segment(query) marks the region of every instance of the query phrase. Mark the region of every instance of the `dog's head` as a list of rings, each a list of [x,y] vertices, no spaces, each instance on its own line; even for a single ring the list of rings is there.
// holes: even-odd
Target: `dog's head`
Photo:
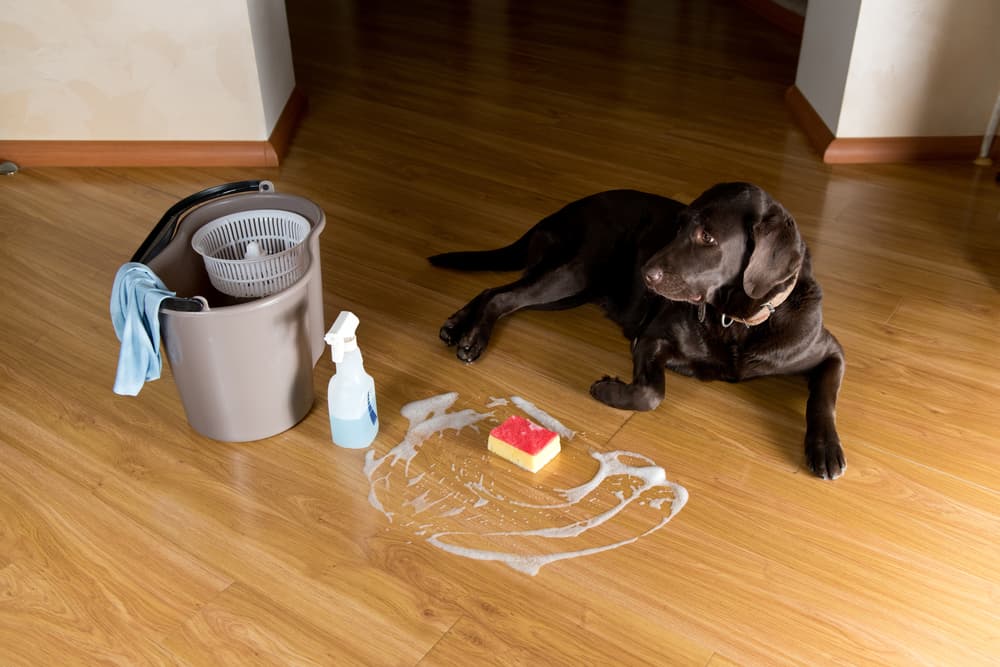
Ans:
[[[679,228],[675,238],[650,258],[642,268],[643,277],[649,289],[671,300],[695,303],[711,302],[723,287],[739,285],[752,300],[763,299],[799,272],[805,255],[805,247],[793,218],[784,208],[759,187],[746,183],[722,183],[707,190],[679,214]]]

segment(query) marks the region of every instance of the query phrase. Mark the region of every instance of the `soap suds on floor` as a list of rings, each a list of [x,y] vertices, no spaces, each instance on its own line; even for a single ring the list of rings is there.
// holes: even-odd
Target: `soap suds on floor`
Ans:
[[[493,416],[493,412],[480,413],[470,409],[448,412],[458,399],[456,391],[403,405],[401,413],[410,423],[405,438],[380,458],[371,450],[367,451],[364,472],[369,481],[369,503],[400,528],[409,528],[432,545],[454,555],[481,560],[499,561],[518,571],[534,575],[547,563],[598,553],[629,544],[664,527],[684,506],[689,495],[683,487],[667,480],[665,470],[643,455],[621,451],[590,454],[599,466],[591,479],[571,489],[545,489],[546,495],[556,495],[557,502],[532,503],[510,498],[494,490],[495,481],[481,471],[489,454],[466,447],[466,453],[444,450],[451,459],[451,475],[427,476],[427,469],[435,468],[437,458],[423,472],[410,476],[410,466],[430,436],[439,434],[433,446],[460,449],[462,445],[441,440],[446,431],[458,433],[469,425],[478,431],[478,423]],[[596,538],[587,532],[608,523],[634,505],[643,516],[628,519],[636,533],[622,540],[618,521],[612,542],[595,546],[593,542],[608,538],[595,531]],[[515,395],[510,401],[533,419],[568,440],[576,433],[531,403]],[[491,504],[499,506],[497,512],[473,512],[463,517],[465,510],[479,509]],[[487,409],[507,405],[507,400],[492,397]],[[480,457],[467,472],[466,464],[476,456]],[[461,464],[454,463],[457,456],[464,456]],[[526,484],[525,491],[540,491]],[[589,516],[576,517],[585,513],[595,505]],[[475,531],[472,524],[483,527]],[[669,508],[662,507],[670,499]]]
[[[563,439],[570,440],[576,435],[575,431],[569,429],[556,419],[536,406],[532,403],[518,396],[512,396],[511,401],[527,414],[533,418],[540,424],[549,430],[558,433]]]

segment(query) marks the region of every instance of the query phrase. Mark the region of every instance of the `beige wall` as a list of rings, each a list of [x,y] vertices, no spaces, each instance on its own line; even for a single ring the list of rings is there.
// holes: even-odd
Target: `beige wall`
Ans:
[[[862,0],[811,0],[806,17],[796,79],[796,85],[820,116],[831,131],[836,134],[841,112],[859,12]]]
[[[161,2],[133,0],[4,0],[0,16],[0,138],[44,140],[266,140],[294,84],[283,4],[280,0],[173,0]],[[252,29],[251,20],[282,22]]]
[[[268,135],[273,128],[294,86],[294,76],[290,42],[284,0],[246,0],[249,11],[249,16],[260,91],[263,105],[264,120]]]
[[[810,0],[796,84],[837,137],[975,136],[983,134],[1000,87],[1000,0],[859,0]]]

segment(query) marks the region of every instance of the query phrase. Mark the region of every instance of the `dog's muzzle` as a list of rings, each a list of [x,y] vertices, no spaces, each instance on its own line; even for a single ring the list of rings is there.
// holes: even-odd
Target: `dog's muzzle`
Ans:
[[[652,266],[643,270],[643,277],[646,287],[650,290],[668,299],[678,301],[686,301],[697,303],[703,300],[702,295],[696,293],[676,274],[663,271],[660,267]]]

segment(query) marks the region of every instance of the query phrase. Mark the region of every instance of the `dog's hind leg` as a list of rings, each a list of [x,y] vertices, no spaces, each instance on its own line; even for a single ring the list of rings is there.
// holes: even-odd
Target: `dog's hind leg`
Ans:
[[[640,411],[654,410],[662,401],[665,394],[665,377],[664,366],[668,349],[667,342],[660,338],[640,338],[635,341],[633,348],[633,379],[631,383],[626,383],[620,379],[607,376],[593,383],[589,391],[593,397],[603,403],[615,408]]]
[[[449,318],[441,328],[440,337],[450,345],[457,345],[456,357],[466,362],[471,362],[478,358],[486,348],[494,326],[500,318],[526,308],[548,308],[571,307],[587,301],[584,295],[588,284],[581,268],[571,263],[545,270],[537,266],[528,270],[522,278],[509,284],[485,290]]]

